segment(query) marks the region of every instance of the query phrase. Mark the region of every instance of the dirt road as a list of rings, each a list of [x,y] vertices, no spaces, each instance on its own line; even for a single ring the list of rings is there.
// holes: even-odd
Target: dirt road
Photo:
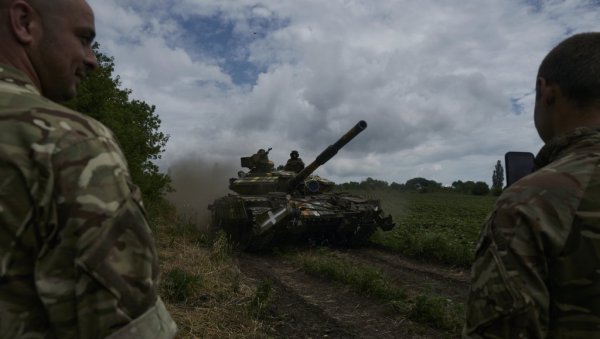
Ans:
[[[239,267],[245,275],[258,281],[268,281],[272,291],[268,308],[265,313],[265,324],[270,327],[268,331],[278,338],[448,338],[448,334],[422,324],[413,322],[405,317],[390,311],[390,307],[379,301],[356,293],[349,287],[308,274],[296,265],[276,256],[242,254],[239,258]],[[429,293],[460,302],[464,301],[468,288],[468,273],[464,269],[428,264],[413,260],[376,248],[365,248],[348,250],[335,250],[336,254],[356,263],[377,268],[393,279],[394,284],[406,289],[409,294]]]

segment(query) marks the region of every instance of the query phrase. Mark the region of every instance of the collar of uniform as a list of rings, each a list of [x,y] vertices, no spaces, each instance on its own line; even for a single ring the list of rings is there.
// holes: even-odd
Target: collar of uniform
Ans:
[[[7,65],[0,63],[0,81],[3,82],[16,85],[25,88],[30,91],[36,94],[40,95],[39,90],[33,85],[31,81],[24,73],[17,69]]]
[[[566,134],[560,136],[552,140],[544,146],[541,149],[537,155],[535,160],[537,169],[543,167],[556,160],[563,155],[574,149],[591,145],[596,145],[600,144],[600,126],[593,127],[580,127]]]

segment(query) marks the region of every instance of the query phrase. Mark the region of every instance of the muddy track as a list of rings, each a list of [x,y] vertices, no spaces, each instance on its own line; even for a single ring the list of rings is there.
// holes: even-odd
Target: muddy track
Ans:
[[[422,293],[430,292],[436,295],[456,300],[466,300],[469,287],[468,269],[462,268],[456,268],[429,263],[425,263],[383,250],[375,248],[364,248],[344,251],[342,253],[355,261],[375,267],[397,280],[398,284],[406,287],[409,292],[412,291]]]
[[[243,254],[239,257],[239,266],[243,273],[252,279],[269,282],[271,286],[271,300],[264,320],[274,337],[279,338],[436,338],[445,338],[446,334],[421,324],[415,323],[393,312],[383,303],[355,293],[349,288],[334,282],[322,279],[308,274],[293,264],[274,256]],[[421,263],[374,248],[364,248],[349,250],[335,250],[336,253],[358,263],[370,265],[386,273],[411,293],[426,292],[458,300],[465,297],[468,286],[465,270]]]

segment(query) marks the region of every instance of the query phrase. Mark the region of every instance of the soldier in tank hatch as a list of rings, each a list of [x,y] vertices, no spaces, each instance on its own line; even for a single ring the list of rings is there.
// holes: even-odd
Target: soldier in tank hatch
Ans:
[[[290,153],[290,160],[289,158],[284,168],[284,170],[288,171],[292,171],[298,173],[304,169],[305,165],[301,158],[299,158],[299,154],[298,151],[294,150]]]
[[[270,147],[267,151],[260,149],[254,154],[250,158],[250,164],[251,172],[256,173],[262,173],[269,172],[274,170],[274,166],[273,162],[269,160],[268,155],[271,149]]]

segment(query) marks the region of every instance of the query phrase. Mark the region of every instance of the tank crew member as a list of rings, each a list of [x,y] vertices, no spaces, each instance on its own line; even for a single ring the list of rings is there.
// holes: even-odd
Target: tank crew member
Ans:
[[[267,152],[263,149],[259,149],[258,152],[251,156],[250,160],[251,168],[251,172],[257,173],[262,173],[269,172],[274,170],[274,166],[273,162],[269,160],[268,155],[271,149],[270,147]]]
[[[287,162],[284,168],[284,170],[288,171],[292,171],[298,173],[304,169],[305,165],[301,158],[299,158],[299,154],[297,150],[293,150],[290,154],[290,158]]]

